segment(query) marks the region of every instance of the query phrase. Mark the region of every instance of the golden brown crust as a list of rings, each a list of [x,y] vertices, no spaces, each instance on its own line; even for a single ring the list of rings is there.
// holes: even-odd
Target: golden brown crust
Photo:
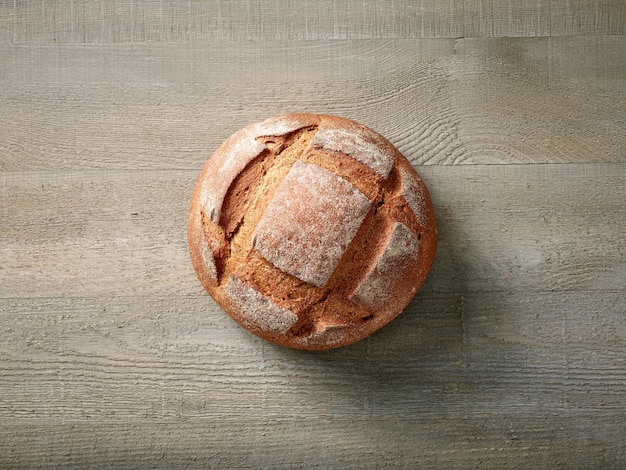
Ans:
[[[384,137],[354,121],[333,116],[308,114],[292,114],[273,118],[249,126],[234,134],[218,148],[202,170],[191,200],[188,231],[191,260],[204,287],[233,319],[256,335],[281,345],[302,349],[326,349],[348,345],[368,336],[396,317],[409,303],[425,279],[434,261],[437,237],[433,208],[425,185],[410,164]]]

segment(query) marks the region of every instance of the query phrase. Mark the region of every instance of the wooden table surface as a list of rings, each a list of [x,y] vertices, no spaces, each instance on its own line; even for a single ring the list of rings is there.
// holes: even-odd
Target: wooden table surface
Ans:
[[[626,172],[626,3],[622,0],[512,1],[480,0],[242,0],[205,2],[164,0],[12,0],[0,4],[0,468],[377,468],[626,468],[626,230],[624,177]],[[226,316],[202,289],[189,260],[185,235],[189,198],[200,169],[213,150],[236,129],[269,116],[294,111],[329,113],[355,119],[387,136],[415,166],[431,190],[441,238],[436,262],[427,282],[403,314],[369,339],[343,349],[314,353],[280,348],[250,335]]]

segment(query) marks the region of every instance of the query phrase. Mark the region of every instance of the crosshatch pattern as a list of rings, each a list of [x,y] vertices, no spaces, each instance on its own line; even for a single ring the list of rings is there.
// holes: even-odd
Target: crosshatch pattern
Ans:
[[[364,338],[396,317],[417,292],[432,264],[436,243],[434,215],[428,194],[420,178],[400,153],[380,135],[350,120],[320,115],[290,115],[273,118],[247,127],[229,137],[208,161],[197,185],[190,213],[189,236],[192,258],[199,276],[205,287],[235,320],[259,336],[284,345],[304,349],[325,349],[352,343]]]

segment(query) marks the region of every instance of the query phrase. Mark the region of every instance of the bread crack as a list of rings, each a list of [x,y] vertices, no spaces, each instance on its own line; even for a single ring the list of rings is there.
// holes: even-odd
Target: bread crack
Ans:
[[[405,307],[422,283],[432,263],[436,242],[436,230],[429,196],[421,180],[409,163],[386,139],[354,121],[326,115],[293,114],[272,118],[247,126],[225,141],[206,164],[196,186],[191,206],[188,237],[192,260],[202,283],[221,306],[240,324],[261,337],[280,344],[305,349],[327,349],[348,344],[367,336],[391,320]]]
[[[256,139],[269,144],[265,150],[248,164],[234,180],[225,196],[219,225],[224,229],[228,251],[222,260],[224,275],[219,278],[226,279],[239,263],[245,262],[253,248],[253,233],[267,206],[284,178],[293,164],[306,151],[315,130],[315,126],[309,126],[282,136],[260,136]],[[271,279],[265,282],[271,283]]]
[[[312,303],[304,314],[300,315],[299,319],[288,332],[289,336],[304,338],[323,333],[329,330],[347,327],[356,323],[362,323],[370,320],[375,317],[375,313],[366,307],[355,304],[347,300],[335,290],[327,290],[318,301]]]

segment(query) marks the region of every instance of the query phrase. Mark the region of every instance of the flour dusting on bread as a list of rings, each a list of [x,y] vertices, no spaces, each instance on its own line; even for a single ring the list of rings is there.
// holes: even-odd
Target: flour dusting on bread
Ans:
[[[209,277],[214,280],[217,280],[217,270],[213,253],[207,242],[204,237],[200,237],[199,243],[200,247],[200,252],[202,260],[206,269],[206,272]]]
[[[263,256],[278,268],[300,279],[320,287],[324,285],[336,267],[367,213],[371,202],[351,184],[329,171],[312,164],[296,161],[267,208],[254,233],[253,246]]]
[[[339,125],[322,123],[312,141],[312,144],[326,150],[343,153],[368,166],[385,178],[389,175],[394,162],[395,152],[390,152],[385,141],[379,136],[363,126],[357,125]]]
[[[317,120],[305,115],[293,115],[289,116],[281,116],[270,118],[253,126],[255,136],[282,136],[306,127],[316,124]]]
[[[327,349],[348,345],[368,336],[397,316],[421,286],[434,260],[437,234],[432,206],[424,184],[410,164],[384,137],[354,121],[332,116],[305,114],[292,114],[276,117],[244,128],[225,141],[208,161],[197,183],[190,210],[188,235],[193,263],[205,288],[238,323],[256,335],[284,346],[312,350]]]
[[[230,137],[215,153],[208,162],[200,197],[201,203],[205,211],[213,222],[219,223],[224,198],[231,184],[243,169],[265,149],[264,145],[255,139],[255,136],[251,129],[247,128]]]
[[[367,274],[365,278],[352,295],[351,299],[374,310],[379,311],[385,309],[387,301],[380,293],[390,291],[392,286],[408,275],[410,270],[414,269],[419,259],[419,242],[411,230],[402,223],[397,222],[387,245],[383,253],[377,261],[374,267]]]
[[[298,316],[294,313],[277,305],[268,298],[250,286],[241,281],[238,277],[231,275],[224,289],[224,291],[231,301],[241,314],[243,319],[249,324],[268,332],[282,334],[288,331],[298,319]]]
[[[407,202],[409,206],[415,214],[420,224],[424,226],[426,222],[424,217],[427,212],[427,196],[424,185],[418,175],[413,172],[408,172],[405,168],[401,168],[400,172],[401,178],[401,194]]]

